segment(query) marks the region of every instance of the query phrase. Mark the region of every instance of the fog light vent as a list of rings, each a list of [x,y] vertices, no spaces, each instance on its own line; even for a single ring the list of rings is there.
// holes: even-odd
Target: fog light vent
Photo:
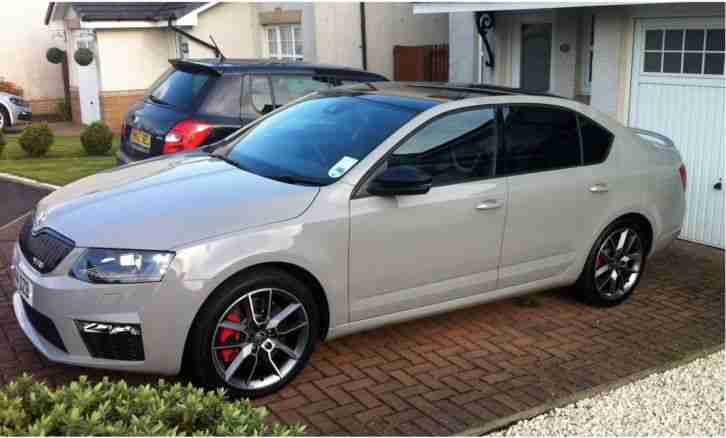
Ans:
[[[132,361],[140,361],[144,360],[144,352],[140,325],[136,324],[124,324],[104,322],[76,321],[76,325],[87,348],[92,357],[106,359]]]

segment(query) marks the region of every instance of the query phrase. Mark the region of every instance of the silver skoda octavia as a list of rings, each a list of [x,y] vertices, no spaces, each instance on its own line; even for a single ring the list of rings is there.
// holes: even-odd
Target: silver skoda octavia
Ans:
[[[91,367],[173,374],[187,363],[202,385],[226,387],[237,395],[259,397],[283,387],[305,366],[317,342],[390,323],[559,286],[576,284],[586,302],[610,306],[629,298],[643,274],[649,256],[671,243],[679,233],[684,213],[685,167],[671,141],[656,134],[630,129],[591,108],[569,100],[499,88],[383,83],[332,89],[309,95],[252,123],[210,151],[195,151],[146,161],[94,175],[59,189],[42,200],[19,236],[13,264],[17,288],[13,306],[22,329],[40,351],[53,361]]]

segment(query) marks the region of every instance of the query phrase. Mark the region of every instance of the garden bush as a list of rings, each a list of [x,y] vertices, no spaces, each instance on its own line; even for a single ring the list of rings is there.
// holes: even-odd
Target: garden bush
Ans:
[[[223,390],[209,391],[195,388],[191,385],[171,384],[160,379],[156,385],[129,386],[124,381],[110,382],[107,377],[97,383],[91,382],[84,376],[67,385],[53,389],[25,374],[16,381],[0,388],[0,435],[68,436],[109,435],[119,436],[124,435],[186,435],[243,436],[267,434],[288,436],[303,434],[303,426],[265,425],[266,409],[253,407],[248,400],[226,400]]]
[[[88,155],[106,155],[110,150],[112,146],[113,134],[109,127],[102,122],[96,121],[85,128],[81,135],[81,142],[85,150]]]
[[[48,151],[54,140],[54,135],[47,123],[34,123],[23,130],[18,140],[19,143],[23,150],[31,157],[40,157],[45,155]]]

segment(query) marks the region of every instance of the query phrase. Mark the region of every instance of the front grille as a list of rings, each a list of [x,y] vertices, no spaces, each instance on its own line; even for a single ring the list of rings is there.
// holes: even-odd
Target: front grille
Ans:
[[[25,312],[28,319],[37,332],[45,339],[59,349],[67,353],[67,350],[53,321],[32,307],[24,300],[22,300]]]
[[[77,325],[82,338],[91,356],[95,358],[130,361],[144,361],[144,352],[140,326],[136,325],[123,325],[117,326],[112,324],[77,321]]]
[[[19,245],[24,256],[35,269],[42,273],[47,273],[52,271],[75,247],[75,243],[71,240],[50,229],[45,228],[33,233],[32,229],[34,216],[32,214],[22,227],[19,237]]]

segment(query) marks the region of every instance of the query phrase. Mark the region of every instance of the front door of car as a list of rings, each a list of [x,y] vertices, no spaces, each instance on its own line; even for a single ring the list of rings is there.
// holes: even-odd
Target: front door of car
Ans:
[[[582,209],[578,202],[581,198],[581,181],[577,168],[581,162],[581,151],[576,116],[571,111],[555,107],[524,105],[513,105],[502,108],[504,159],[499,163],[497,171],[498,175],[508,175],[509,195],[507,221],[503,241],[498,289],[551,277],[561,273],[573,263],[580,235]]]
[[[437,304],[485,292],[496,287],[499,258],[507,204],[506,178],[495,178],[495,165],[499,151],[497,111],[489,106],[446,114],[433,120],[407,138],[384,160],[350,203],[351,224],[349,278],[350,320],[355,321]],[[397,196],[372,196],[365,189],[380,171],[398,166],[414,166],[432,177],[432,188],[425,194]]]

